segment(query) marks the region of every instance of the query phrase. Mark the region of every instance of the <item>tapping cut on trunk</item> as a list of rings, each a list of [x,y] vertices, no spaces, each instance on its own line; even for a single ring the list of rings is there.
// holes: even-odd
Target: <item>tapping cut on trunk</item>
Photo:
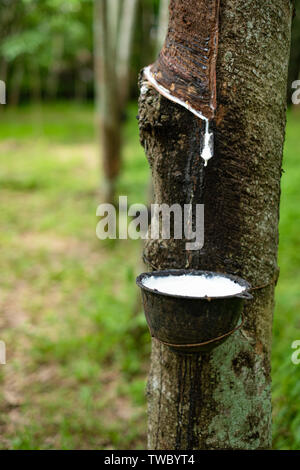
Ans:
[[[216,64],[218,44],[219,9],[219,0],[171,0],[169,8],[169,21],[168,32],[162,49],[156,62],[145,69],[145,77],[157,91],[169,99],[185,107],[202,119],[213,119],[216,107]]]

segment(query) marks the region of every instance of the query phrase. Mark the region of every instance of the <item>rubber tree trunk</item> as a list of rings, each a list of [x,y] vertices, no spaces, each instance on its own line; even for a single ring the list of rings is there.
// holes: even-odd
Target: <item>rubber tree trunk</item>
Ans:
[[[149,420],[148,449],[258,449],[271,447],[271,388],[270,361],[274,290],[278,274],[277,259],[280,182],[285,125],[286,99],[292,4],[287,0],[222,0],[220,9],[219,42],[217,65],[217,109],[215,121],[215,155],[205,169],[199,155],[200,141],[203,134],[203,124],[188,111],[159,95],[152,87],[144,88],[140,98],[140,136],[151,167],[156,203],[181,204],[189,203],[191,187],[194,193],[194,203],[205,203],[205,246],[199,251],[186,253],[184,240],[147,240],[144,253],[150,269],[185,268],[207,269],[239,275],[249,281],[256,288],[253,292],[254,299],[245,305],[246,322],[242,330],[233,335],[213,352],[195,355],[178,355],[153,338],[151,364],[147,391]],[[173,0],[173,8],[197,8],[197,1]]]

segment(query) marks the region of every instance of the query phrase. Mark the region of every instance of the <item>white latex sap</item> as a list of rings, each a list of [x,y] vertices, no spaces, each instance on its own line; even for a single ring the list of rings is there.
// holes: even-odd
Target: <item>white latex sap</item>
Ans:
[[[205,161],[204,166],[207,166],[207,162],[213,157],[213,133],[209,132],[209,122],[208,118],[201,113],[194,109],[189,103],[185,102],[174,96],[165,88],[157,82],[151,72],[151,66],[149,66],[144,69],[144,76],[153,87],[161,94],[168,99],[186,108],[200,119],[205,121],[205,127],[204,142],[203,147],[201,153],[201,158]],[[142,94],[145,93],[146,87],[142,87]]]
[[[202,298],[205,297],[224,297],[238,294],[244,291],[245,287],[232,280],[222,276],[217,276],[193,275],[186,274],[178,276],[171,275],[158,277],[156,276],[152,276],[148,277],[143,280],[143,285],[151,289],[164,293],[174,295],[196,297]]]

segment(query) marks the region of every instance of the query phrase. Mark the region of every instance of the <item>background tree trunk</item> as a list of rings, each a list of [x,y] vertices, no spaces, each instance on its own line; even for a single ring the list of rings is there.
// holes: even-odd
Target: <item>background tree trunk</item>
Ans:
[[[31,76],[30,83],[30,87],[31,99],[33,103],[40,103],[42,98],[42,94],[41,96],[42,91],[41,80],[40,68],[38,62],[36,61],[32,58],[31,60],[27,62],[27,66],[29,74],[30,78]]]
[[[21,87],[24,74],[24,62],[22,57],[18,62],[16,62],[13,68],[13,75],[11,81],[10,87],[11,89],[9,93],[9,104],[13,106],[17,106],[19,104],[21,91]]]
[[[186,110],[167,100],[150,87],[140,96],[140,134],[152,171],[156,203],[181,204],[189,203],[192,190],[195,203],[205,203],[205,244],[202,250],[189,253],[185,251],[184,240],[151,240],[146,243],[145,254],[151,268],[188,268],[206,269],[239,275],[252,283],[254,299],[245,305],[246,322],[243,329],[209,354],[178,355],[153,338],[151,365],[148,387],[149,413],[149,449],[258,449],[271,447],[271,393],[270,360],[274,289],[278,274],[277,259],[280,183],[285,124],[286,98],[292,4],[289,0],[225,0],[221,2],[219,46],[217,68],[217,110],[215,122],[215,155],[204,170],[199,150],[204,124]],[[187,0],[174,0],[175,9]],[[196,2],[189,2],[190,8],[197,8]]]
[[[104,176],[103,187],[103,197],[106,202],[113,203],[115,195],[115,184],[121,168],[121,139],[122,119],[128,98],[130,58],[132,38],[136,9],[137,0],[95,0],[94,15],[94,23],[95,45],[94,49],[95,65],[97,112],[97,125],[100,130],[99,134]]]
[[[119,97],[122,108],[127,104],[130,85],[130,59],[131,53],[135,19],[138,0],[124,0],[122,19],[120,27],[119,41],[118,45],[117,72],[120,89]]]
[[[59,85],[59,76],[64,50],[64,37],[60,34],[56,34],[52,40],[52,58],[53,56],[51,67],[50,67],[46,84],[47,96],[50,100],[54,100],[57,98],[57,94]]]
[[[97,126],[99,130],[100,146],[102,158],[104,178],[102,191],[105,202],[113,202],[115,181],[120,169],[120,115],[118,99],[117,79],[116,75],[114,55],[115,55],[115,44],[112,40],[114,26],[111,19],[116,20],[111,13],[112,7],[115,3],[110,3],[111,9],[109,11],[109,2],[106,0],[95,0],[94,22],[95,40],[94,52],[95,56],[95,75],[97,107]]]
[[[169,0],[160,0],[159,15],[158,22],[158,26],[156,42],[156,51],[158,54],[160,50],[163,45],[164,40],[166,35],[168,26],[169,12],[168,8],[169,4]]]

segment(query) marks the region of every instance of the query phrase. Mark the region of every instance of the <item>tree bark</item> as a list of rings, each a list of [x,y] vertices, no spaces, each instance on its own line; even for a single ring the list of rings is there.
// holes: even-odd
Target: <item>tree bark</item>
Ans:
[[[220,3],[219,44],[217,63],[217,112],[213,123],[215,138],[215,154],[205,169],[199,153],[204,124],[188,111],[158,94],[153,88],[144,86],[140,98],[140,135],[152,172],[156,204],[188,204],[193,193],[193,202],[205,204],[205,246],[199,251],[186,253],[184,240],[147,240],[144,253],[150,269],[185,268],[204,269],[239,275],[252,283],[254,299],[245,305],[246,322],[242,330],[234,334],[223,344],[210,353],[189,355],[177,354],[153,338],[151,364],[147,391],[149,420],[148,449],[261,449],[271,447],[271,388],[270,361],[274,290],[278,275],[277,258],[281,166],[285,127],[286,95],[292,9],[291,0],[225,0]],[[175,9],[188,0],[174,0]],[[197,1],[189,2],[190,8],[197,8]]]

